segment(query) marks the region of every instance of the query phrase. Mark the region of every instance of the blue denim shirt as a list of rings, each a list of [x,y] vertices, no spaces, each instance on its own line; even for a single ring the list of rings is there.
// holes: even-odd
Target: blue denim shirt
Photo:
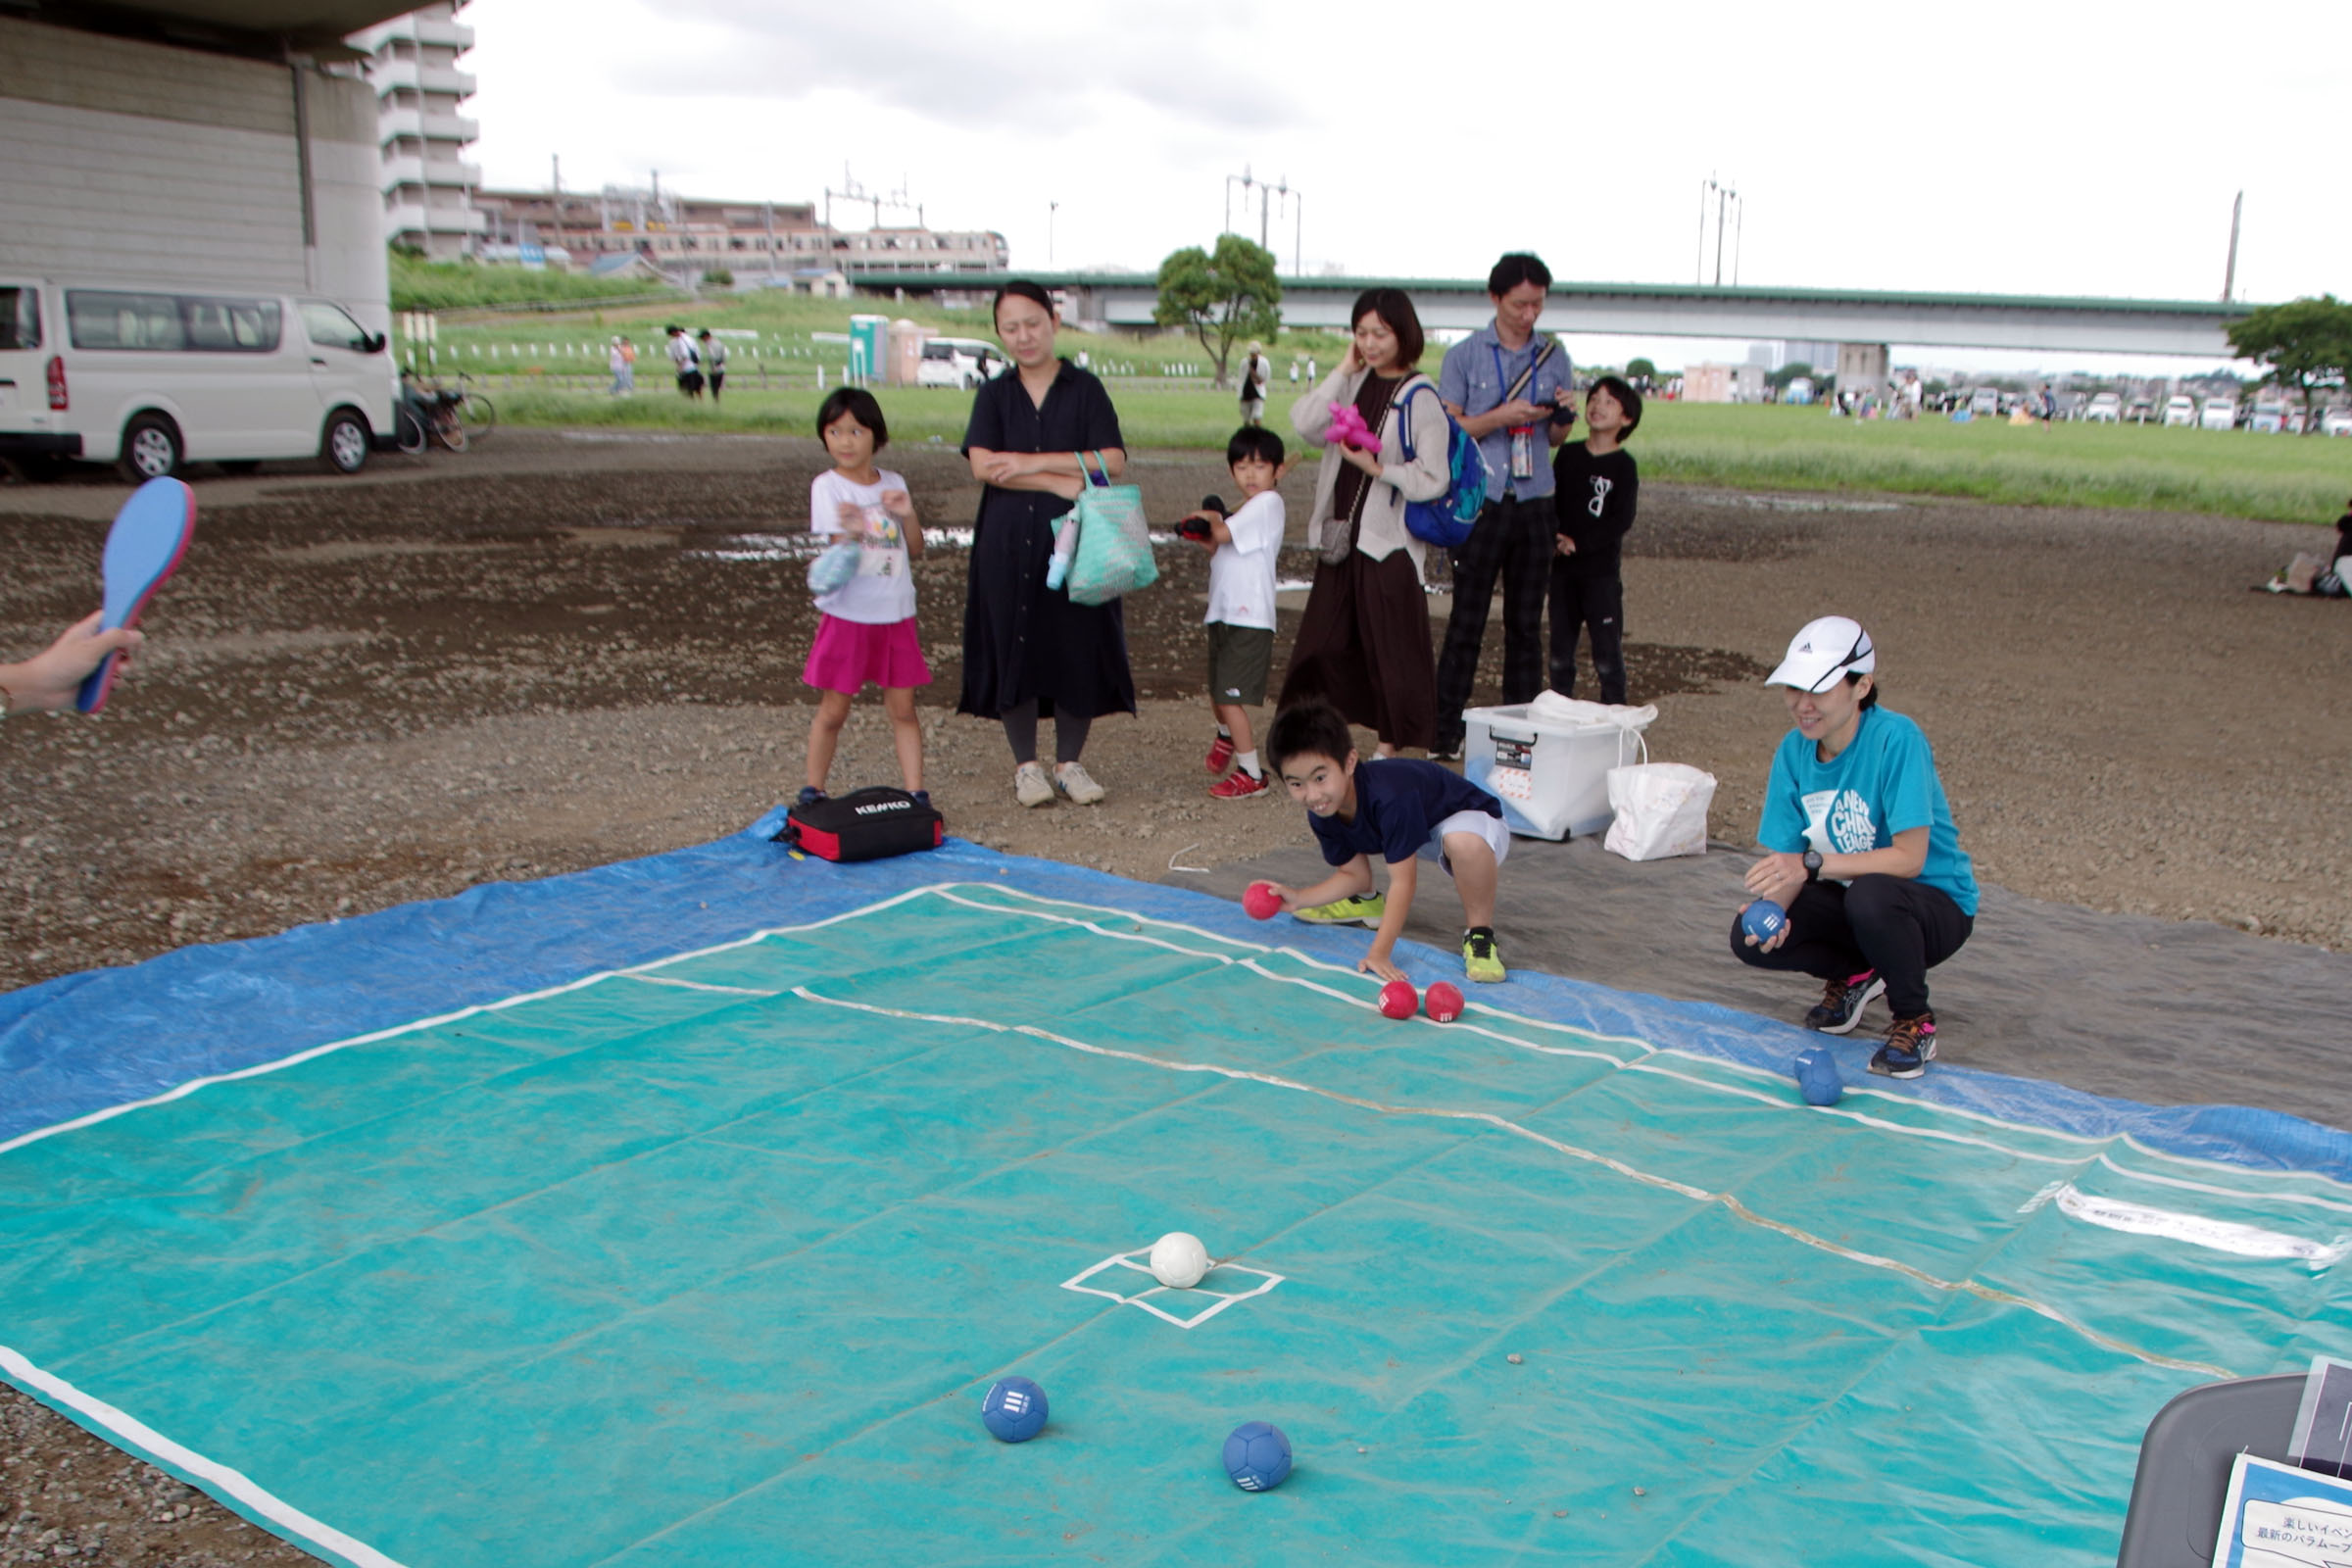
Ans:
[[[1441,399],[1472,416],[1487,413],[1503,403],[1503,394],[1547,341],[1539,331],[1518,352],[1503,348],[1491,322],[1446,352],[1439,379]],[[1506,491],[1524,501],[1550,496],[1554,487],[1548,430],[1538,425],[1533,475],[1510,478],[1510,435],[1507,427],[1489,432],[1479,443],[1490,468],[1489,497],[1499,500]],[[1547,403],[1572,389],[1572,366],[1565,346],[1556,349],[1520,394],[1529,402]]]

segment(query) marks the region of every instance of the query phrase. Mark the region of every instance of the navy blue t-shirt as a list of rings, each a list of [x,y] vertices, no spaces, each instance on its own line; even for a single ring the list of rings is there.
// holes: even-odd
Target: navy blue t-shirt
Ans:
[[[1309,820],[1328,864],[1343,867],[1359,855],[1379,854],[1391,865],[1413,858],[1428,841],[1437,824],[1459,811],[1478,810],[1500,819],[1502,812],[1498,798],[1446,767],[1421,760],[1392,759],[1359,760],[1354,775],[1356,809],[1352,820],[1309,815]]]

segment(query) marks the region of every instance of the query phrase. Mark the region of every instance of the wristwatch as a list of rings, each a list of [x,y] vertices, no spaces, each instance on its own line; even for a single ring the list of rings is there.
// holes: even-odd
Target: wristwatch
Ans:
[[[1809,849],[1802,854],[1800,858],[1806,874],[1806,880],[1809,884],[1818,880],[1824,858],[1818,851]]]

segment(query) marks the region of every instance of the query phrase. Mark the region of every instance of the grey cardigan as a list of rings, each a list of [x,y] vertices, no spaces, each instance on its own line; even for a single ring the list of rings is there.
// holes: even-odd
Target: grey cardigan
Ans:
[[[1446,417],[1432,378],[1415,370],[1398,389],[1379,429],[1382,475],[1371,482],[1364,503],[1356,549],[1377,562],[1400,548],[1407,552],[1418,575],[1425,575],[1425,545],[1407,532],[1403,517],[1407,501],[1432,501],[1445,492],[1450,479]],[[1301,439],[1322,446],[1331,422],[1333,404],[1352,405],[1369,371],[1361,368],[1350,375],[1337,370],[1293,403],[1290,419]],[[1342,459],[1336,446],[1324,446],[1311,514],[1310,542],[1320,550],[1334,527],[1345,530],[1348,519],[1332,517]],[[1415,461],[1405,464],[1397,419],[1409,397]]]

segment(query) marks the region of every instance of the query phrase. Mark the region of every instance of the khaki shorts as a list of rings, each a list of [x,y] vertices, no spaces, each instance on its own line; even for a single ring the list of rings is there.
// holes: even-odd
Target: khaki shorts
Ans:
[[[1208,621],[1208,679],[1212,703],[1250,707],[1264,704],[1275,634],[1271,628],[1247,627]]]

